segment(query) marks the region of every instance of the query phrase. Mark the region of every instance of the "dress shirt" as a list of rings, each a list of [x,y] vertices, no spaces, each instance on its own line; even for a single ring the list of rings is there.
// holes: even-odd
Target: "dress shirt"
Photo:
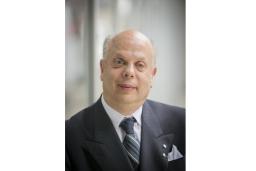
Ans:
[[[102,94],[101,101],[106,112],[111,120],[114,127],[122,143],[126,134],[119,126],[122,120],[126,118],[133,117],[135,118],[137,122],[135,123],[134,124],[134,131],[139,141],[141,140],[141,120],[142,110],[142,106],[139,107],[135,112],[128,116],[123,115],[108,105],[104,99],[103,95]]]

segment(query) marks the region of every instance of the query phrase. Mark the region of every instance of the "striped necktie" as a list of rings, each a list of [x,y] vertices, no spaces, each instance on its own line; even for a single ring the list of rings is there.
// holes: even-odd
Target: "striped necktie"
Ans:
[[[120,127],[126,132],[126,136],[124,137],[123,144],[126,150],[134,168],[137,168],[139,164],[140,147],[140,143],[135,133],[133,128],[134,124],[135,121],[136,123],[136,119],[133,117],[131,118],[127,118],[123,120],[120,124]]]

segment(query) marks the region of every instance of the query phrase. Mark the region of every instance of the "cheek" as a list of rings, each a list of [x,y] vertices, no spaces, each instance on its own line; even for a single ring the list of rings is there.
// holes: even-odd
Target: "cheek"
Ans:
[[[118,72],[117,72],[113,70],[106,70],[104,74],[104,79],[105,81],[110,82],[117,79],[118,77]]]
[[[150,75],[144,75],[144,76],[139,78],[141,79],[139,80],[141,84],[141,86],[142,84],[144,88],[150,88],[152,81],[152,76]]]

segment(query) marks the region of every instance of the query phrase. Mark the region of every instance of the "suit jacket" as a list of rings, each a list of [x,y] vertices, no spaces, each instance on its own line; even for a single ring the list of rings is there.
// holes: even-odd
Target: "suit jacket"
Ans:
[[[65,138],[66,144],[66,171],[133,171],[132,165],[111,121],[103,107],[100,98],[95,104],[81,111],[68,120],[66,122],[66,134]],[[167,105],[149,100],[146,100],[143,106],[142,115],[142,122],[140,156],[140,171],[185,171],[185,109]],[[169,162],[167,158],[168,153],[172,151],[174,144],[184,157]]]

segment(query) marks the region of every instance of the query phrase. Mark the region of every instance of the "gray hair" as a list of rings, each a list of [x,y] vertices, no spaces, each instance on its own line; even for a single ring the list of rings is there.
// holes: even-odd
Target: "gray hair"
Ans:
[[[104,59],[107,55],[109,50],[110,42],[112,40],[112,36],[110,35],[106,37],[103,44],[103,57]]]

